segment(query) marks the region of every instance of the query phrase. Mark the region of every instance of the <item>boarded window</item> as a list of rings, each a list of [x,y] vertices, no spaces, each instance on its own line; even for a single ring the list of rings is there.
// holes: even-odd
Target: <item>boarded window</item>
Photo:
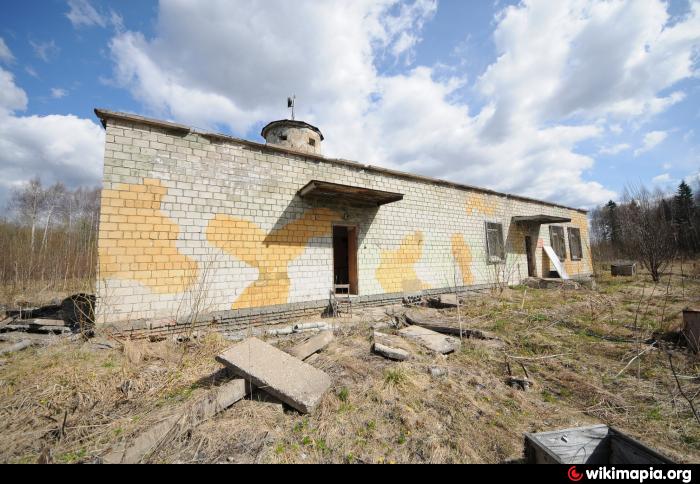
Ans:
[[[490,262],[502,262],[505,258],[502,224],[496,223],[486,222],[486,238],[488,258]]]
[[[566,248],[564,234],[564,228],[560,226],[550,226],[550,242],[553,249],[561,261],[564,261],[566,258]]]
[[[577,261],[582,259],[582,247],[581,242],[580,229],[571,227],[568,228],[569,243],[571,259],[573,261]]]

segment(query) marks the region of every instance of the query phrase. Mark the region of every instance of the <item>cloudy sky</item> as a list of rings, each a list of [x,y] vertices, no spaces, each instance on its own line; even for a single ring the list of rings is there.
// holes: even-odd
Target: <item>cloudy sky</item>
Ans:
[[[179,0],[112,2],[97,0],[28,0],[4,3],[0,20],[0,204],[13,187],[38,174],[46,184],[59,180],[71,186],[100,183],[104,134],[92,111],[96,107],[139,113],[260,141],[260,128],[270,120],[287,117],[286,96],[297,94],[297,117],[319,126],[325,135],[324,154],[588,208],[619,195],[627,184],[643,183],[668,188],[700,172],[700,0],[614,0],[602,2],[571,0],[531,0],[522,2],[442,0]]]

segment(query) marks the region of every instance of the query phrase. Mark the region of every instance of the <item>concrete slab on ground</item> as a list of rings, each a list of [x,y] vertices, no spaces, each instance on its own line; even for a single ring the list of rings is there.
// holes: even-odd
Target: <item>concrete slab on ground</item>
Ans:
[[[305,360],[310,356],[322,350],[330,344],[334,339],[333,333],[329,331],[324,331],[310,338],[290,349],[289,354],[301,360]]]
[[[445,354],[453,352],[460,348],[461,344],[460,339],[449,336],[446,336],[426,328],[414,325],[405,328],[399,331],[400,335],[407,338],[415,341],[425,347],[440,354]]]
[[[373,344],[372,348],[374,352],[392,360],[403,361],[410,359],[412,357],[411,348],[409,344],[399,336],[391,335],[375,331],[373,332]]]
[[[258,388],[276,397],[280,400],[303,413],[309,413],[313,411],[331,385],[331,379],[327,374],[280,350],[256,338],[249,338],[229,348],[215,358],[221,363],[227,366],[237,375],[250,381]]]

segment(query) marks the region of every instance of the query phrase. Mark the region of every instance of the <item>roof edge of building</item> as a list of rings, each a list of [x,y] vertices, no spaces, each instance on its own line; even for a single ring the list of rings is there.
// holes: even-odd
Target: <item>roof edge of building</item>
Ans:
[[[517,200],[571,210],[586,214],[588,210],[528,197],[450,181],[361,163],[355,161],[337,158],[329,158],[321,155],[300,152],[280,147],[252,141],[224,134],[199,130],[193,127],[158,119],[150,118],[135,114],[96,108],[94,112],[105,128],[107,119],[114,119],[143,124],[149,126],[158,127],[184,133],[192,133],[234,142],[258,149],[278,152],[325,162],[339,164],[355,168],[431,184],[441,185],[464,190],[476,191],[481,193],[509,198]]]

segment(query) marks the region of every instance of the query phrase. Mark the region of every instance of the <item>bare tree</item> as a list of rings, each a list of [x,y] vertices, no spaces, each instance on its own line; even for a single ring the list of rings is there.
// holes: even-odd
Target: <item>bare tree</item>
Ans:
[[[36,234],[36,228],[45,204],[45,193],[40,179],[37,176],[29,181],[24,187],[14,190],[10,199],[10,209],[16,213],[20,223],[28,224],[31,228],[31,240],[30,245],[32,254],[34,253]]]
[[[673,227],[665,215],[662,203],[664,199],[663,193],[659,191],[651,192],[642,186],[628,188],[625,192],[623,205],[619,208],[621,215],[620,219],[624,254],[631,259],[639,261],[642,266],[649,271],[654,282],[659,282],[662,275],[672,261],[675,255],[675,242],[673,236]]]
[[[54,217],[56,216],[57,212],[63,209],[66,196],[66,188],[62,183],[58,182],[47,189],[44,193],[44,202],[43,206],[45,223],[44,228],[44,232],[42,240],[42,250],[46,249],[49,228]]]
[[[36,178],[14,190],[10,198],[6,213],[0,213],[0,267],[0,297],[13,298],[15,294],[25,297],[28,291],[90,291],[94,282],[96,266],[100,197],[100,190],[81,188],[69,190],[61,182],[44,189],[40,180]]]

